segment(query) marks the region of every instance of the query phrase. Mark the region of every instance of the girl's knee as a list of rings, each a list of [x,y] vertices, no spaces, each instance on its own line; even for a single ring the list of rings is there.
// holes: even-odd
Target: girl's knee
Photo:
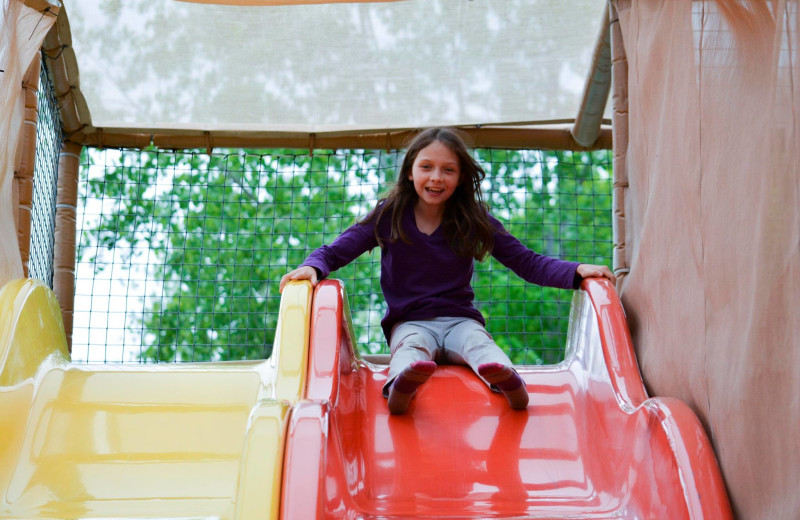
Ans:
[[[424,328],[417,326],[412,322],[401,324],[394,329],[391,335],[390,345],[392,350],[402,345],[416,345],[426,347],[431,343],[435,343],[435,339],[431,337],[429,333]]]
[[[502,351],[487,331],[480,329],[474,329],[465,337],[463,348],[467,351]]]
[[[432,355],[432,350],[429,344],[430,343],[422,334],[416,333],[412,333],[403,337],[397,341],[392,341],[391,352],[393,356],[399,352],[417,352],[426,353],[430,358]]]
[[[495,363],[512,368],[513,364],[506,353],[492,340],[483,340],[479,337],[469,343],[465,348],[465,358],[469,360],[471,365],[475,366],[486,363]]]

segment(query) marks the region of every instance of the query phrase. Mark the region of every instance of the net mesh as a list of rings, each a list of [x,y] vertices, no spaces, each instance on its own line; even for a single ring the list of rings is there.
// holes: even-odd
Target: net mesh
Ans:
[[[392,185],[402,152],[350,150],[308,152],[292,150],[202,152],[198,151],[110,150],[86,149],[82,157],[78,219],[79,236],[73,345],[73,360],[80,362],[167,362],[264,358],[270,356],[279,305],[278,280],[290,269],[300,264],[313,249],[330,241],[373,207],[378,197]],[[483,186],[492,212],[525,244],[540,253],[576,261],[609,264],[611,253],[611,154],[607,151],[584,153],[520,150],[477,150],[473,152],[488,174]],[[475,280],[476,303],[487,318],[487,329],[517,364],[550,364],[562,360],[571,292],[529,285],[492,259],[476,265]],[[360,352],[384,353],[388,350],[379,325],[385,306],[379,286],[380,252],[376,249],[331,275],[345,281]]]
[[[38,117],[34,171],[34,181],[31,222],[29,270],[29,277],[39,279],[52,288],[53,284],[54,257],[55,221],[59,155],[63,136],[54,89],[47,72],[44,58],[40,74],[40,86],[38,92]]]

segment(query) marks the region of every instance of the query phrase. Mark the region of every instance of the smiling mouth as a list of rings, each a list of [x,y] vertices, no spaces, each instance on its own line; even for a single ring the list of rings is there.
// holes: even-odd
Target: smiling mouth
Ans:
[[[445,191],[444,188],[426,187],[426,191],[434,193],[441,193]]]

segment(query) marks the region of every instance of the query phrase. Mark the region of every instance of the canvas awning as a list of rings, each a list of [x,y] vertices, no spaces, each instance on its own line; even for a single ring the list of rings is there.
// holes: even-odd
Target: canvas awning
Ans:
[[[66,66],[78,115],[67,133],[114,144],[114,136],[139,134],[141,140],[153,135],[193,138],[201,146],[220,139],[293,139],[298,143],[357,134],[385,134],[432,125],[487,126],[545,128],[572,123],[578,114],[598,35],[604,20],[605,1],[593,0],[406,0],[383,2],[308,3],[289,5],[226,5],[168,0],[131,0],[121,1],[71,0],[62,11],[60,42],[51,40],[48,54],[58,53],[65,42],[74,50],[75,63]]]

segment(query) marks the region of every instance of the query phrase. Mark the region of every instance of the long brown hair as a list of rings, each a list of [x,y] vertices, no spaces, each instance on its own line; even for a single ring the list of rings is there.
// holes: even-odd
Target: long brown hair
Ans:
[[[419,132],[408,145],[394,186],[386,196],[380,199],[376,207],[361,223],[367,223],[376,220],[376,239],[383,248],[383,239],[379,236],[377,223],[388,213],[391,219],[390,241],[400,240],[411,243],[402,227],[402,218],[408,205],[416,204],[418,197],[410,177],[413,165],[420,151],[436,141],[440,142],[453,152],[458,159],[460,168],[459,184],[454,192],[446,202],[443,219],[441,224],[442,230],[452,249],[457,255],[481,260],[492,250],[494,243],[494,230],[488,217],[488,208],[483,200],[481,185],[486,173],[469,152],[464,140],[456,129],[444,127],[433,127]]]

